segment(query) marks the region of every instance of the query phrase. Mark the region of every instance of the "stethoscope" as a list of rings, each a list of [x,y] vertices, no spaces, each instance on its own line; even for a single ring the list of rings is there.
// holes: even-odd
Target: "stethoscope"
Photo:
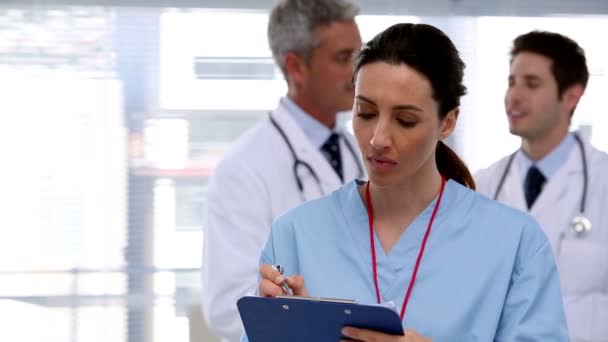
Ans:
[[[588,180],[588,168],[585,150],[582,140],[578,134],[574,133],[573,135],[576,141],[581,154],[581,158],[583,169],[583,184],[582,195],[580,203],[580,212],[571,220],[570,229],[575,233],[576,237],[580,238],[590,231],[592,226],[591,222],[585,215],[585,214]],[[496,201],[505,182],[517,151],[510,156],[502,175],[493,198]],[[562,232],[560,236],[563,240],[566,232]]]
[[[298,167],[304,167],[313,178],[317,184],[321,196],[325,195],[322,186],[321,180],[310,164],[298,158],[298,157],[290,141],[284,131],[273,117],[271,113],[268,113],[269,119],[272,124],[280,134],[289,150],[294,160],[293,167],[293,172],[300,195],[303,201],[305,200],[304,191],[304,186],[300,175],[298,172]],[[349,141],[340,134],[339,135],[345,143],[349,151],[357,165],[359,178],[363,175],[363,170],[356,153]]]

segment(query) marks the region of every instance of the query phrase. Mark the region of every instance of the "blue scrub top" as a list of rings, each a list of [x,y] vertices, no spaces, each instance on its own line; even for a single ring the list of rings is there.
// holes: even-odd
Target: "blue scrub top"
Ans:
[[[403,322],[404,329],[412,329],[434,341],[569,341],[555,262],[548,240],[535,221],[527,214],[497,203],[453,181],[448,181],[425,250]],[[377,304],[373,276],[367,211],[358,191],[358,181],[352,181],[326,197],[306,203],[284,214],[273,225],[261,259],[261,264],[282,264],[285,268],[285,275],[302,274],[310,296],[355,299],[358,303]],[[378,238],[375,238],[379,287],[383,303],[392,302],[399,313],[423,237],[435,204],[436,198],[410,225],[389,253],[385,254]]]

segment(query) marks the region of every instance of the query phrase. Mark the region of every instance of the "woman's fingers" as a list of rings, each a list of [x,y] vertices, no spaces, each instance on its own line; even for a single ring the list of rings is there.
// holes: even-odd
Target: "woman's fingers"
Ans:
[[[275,267],[275,266],[268,264],[264,264],[260,266],[259,272],[262,278],[262,279],[266,279],[276,283],[278,281],[277,285],[279,285],[283,280],[279,277],[282,277],[281,273]]]
[[[259,296],[264,297],[275,297],[281,295],[285,294],[284,293],[283,289],[279,286],[267,279],[262,279],[259,284]]]
[[[304,278],[300,275],[294,275],[290,277],[286,277],[281,274],[275,266],[269,264],[265,264],[260,267],[259,272],[262,278],[259,284],[259,295],[265,297],[275,297],[281,295],[288,294],[288,290],[290,288],[294,295],[301,296],[309,296],[305,285]]]
[[[403,336],[390,335],[371,330],[363,329],[352,327],[344,327],[342,330],[342,334],[351,340],[341,340],[344,341],[353,341],[376,342],[381,342],[379,341],[388,342],[431,342],[431,340],[421,335],[414,331],[409,329],[405,331]]]
[[[308,294],[307,290],[305,286],[304,278],[300,275],[293,275],[293,276],[286,278],[285,279],[288,285],[292,290],[294,295],[301,296],[308,296]]]
[[[275,297],[280,295],[285,294],[281,286],[286,278],[272,265],[268,264],[263,264],[265,265],[260,266],[259,272],[262,279],[259,284],[258,291],[259,295],[263,297]]]

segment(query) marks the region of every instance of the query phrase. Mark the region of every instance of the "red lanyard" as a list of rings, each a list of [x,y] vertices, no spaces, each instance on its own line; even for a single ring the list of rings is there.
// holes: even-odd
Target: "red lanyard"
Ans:
[[[408,288],[405,296],[400,315],[401,320],[403,320],[410,295],[414,285],[421,260],[431,229],[433,223],[441,201],[446,181],[442,175],[442,180],[441,189],[436,203],[427,227],[418,255]],[[370,239],[372,259],[372,265],[374,281],[378,305],[381,303],[381,297],[378,283],[376,259],[373,224],[373,210],[369,186],[369,180],[366,185],[366,196],[369,224]]]

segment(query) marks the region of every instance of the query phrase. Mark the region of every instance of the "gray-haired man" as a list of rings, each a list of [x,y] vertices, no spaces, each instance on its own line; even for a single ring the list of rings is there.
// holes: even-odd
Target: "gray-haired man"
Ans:
[[[352,67],[354,54],[361,47],[361,37],[354,19],[359,11],[358,6],[347,0],[286,0],[278,3],[271,12],[268,29],[268,38],[273,57],[283,73],[289,89],[271,114],[238,139],[217,168],[209,186],[208,209],[208,221],[205,227],[202,274],[203,288],[203,311],[208,324],[213,331],[228,341],[238,341],[243,331],[236,305],[240,297],[255,293],[259,257],[273,220],[289,209],[303,202],[328,194],[353,178],[362,177],[363,172],[352,136],[336,124],[337,112],[351,109],[353,104]]]

